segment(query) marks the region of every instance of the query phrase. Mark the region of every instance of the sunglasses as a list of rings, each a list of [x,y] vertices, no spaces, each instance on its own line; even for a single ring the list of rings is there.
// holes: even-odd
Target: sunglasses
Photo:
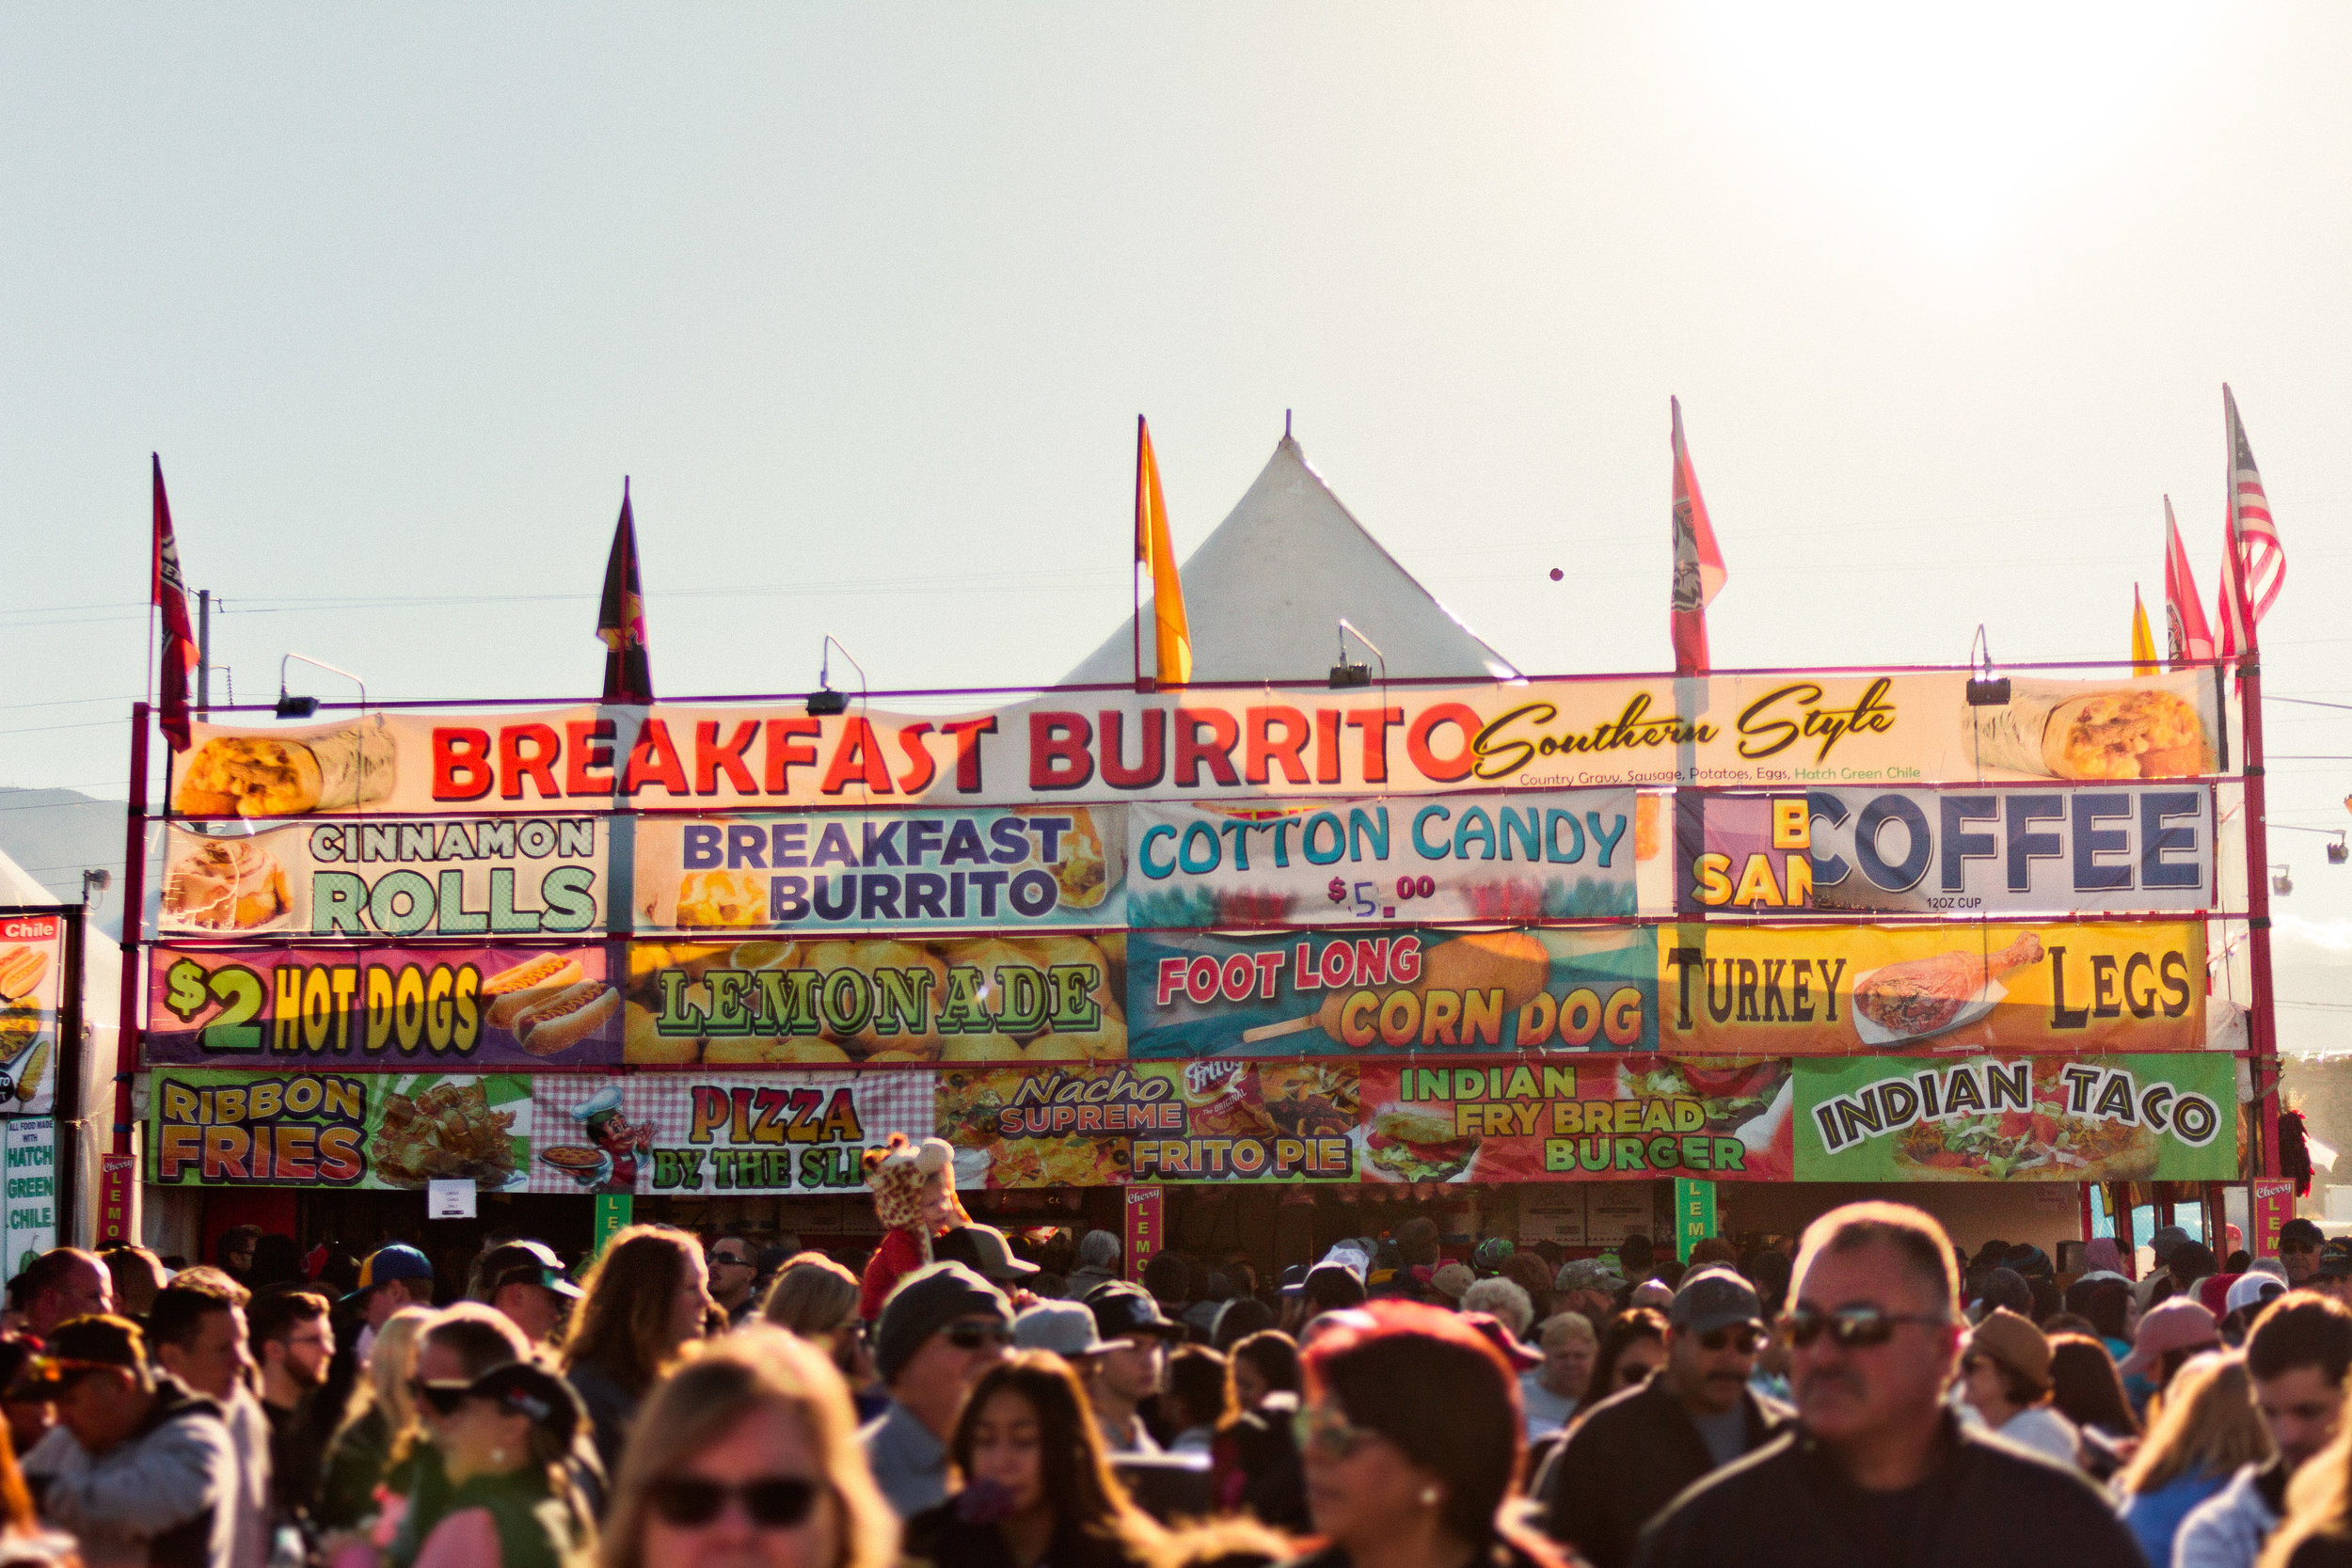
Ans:
[[[1891,1340],[1899,1324],[1944,1325],[1950,1320],[1944,1314],[1893,1314],[1872,1306],[1845,1307],[1826,1313],[1815,1307],[1802,1307],[1780,1317],[1779,1327],[1794,1347],[1809,1347],[1825,1333],[1842,1349],[1864,1349],[1881,1346]]]
[[[764,1528],[782,1529],[798,1527],[810,1516],[819,1492],[816,1482],[799,1477],[771,1477],[731,1485],[697,1476],[657,1478],[647,1487],[648,1499],[655,1513],[667,1524],[679,1528],[705,1527],[719,1517],[730,1498],[739,1499],[753,1524]]]
[[[1768,1332],[1756,1323],[1748,1323],[1726,1326],[1708,1331],[1697,1337],[1701,1345],[1707,1352],[1717,1353],[1735,1348],[1742,1354],[1751,1354],[1763,1345],[1769,1338]]]
[[[991,1346],[1001,1348],[1012,1343],[1012,1335],[1008,1327],[997,1323],[956,1323],[943,1331],[946,1341],[958,1350],[969,1352]]]
[[[1296,1410],[1293,1418],[1294,1434],[1301,1452],[1316,1451],[1330,1459],[1344,1461],[1359,1452],[1366,1442],[1381,1435],[1375,1428],[1351,1423],[1334,1402]]]
[[[2317,1246],[2308,1242],[2280,1243],[2279,1250],[2281,1255],[2313,1253],[2319,1250]]]
[[[455,1414],[469,1394],[471,1384],[464,1382],[428,1382],[412,1378],[406,1386],[413,1399],[444,1418]]]
[[[732,1254],[712,1253],[707,1260],[712,1264],[740,1267],[755,1267],[753,1260],[748,1257]]]

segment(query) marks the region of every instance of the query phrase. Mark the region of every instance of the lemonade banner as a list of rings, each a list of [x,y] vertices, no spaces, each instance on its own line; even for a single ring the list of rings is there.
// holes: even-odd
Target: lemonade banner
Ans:
[[[562,948],[304,945],[151,949],[143,1057],[149,1065],[198,1064],[284,1069],[316,1067],[367,1072],[524,1068],[538,1070],[608,1068],[621,1062],[620,994],[609,978],[608,947],[600,942]]]
[[[1127,903],[1133,927],[1190,928],[1551,920],[1635,914],[1636,796],[1630,787],[1599,790],[1451,796],[1438,800],[1386,799],[1285,801],[1227,806],[1146,801],[1129,809],[1135,860]]]
[[[1963,924],[1897,926],[1768,926],[1726,922],[1659,927],[1660,1047],[1671,1053],[1817,1056],[1900,1049],[1910,1053],[2194,1051],[2205,1045],[2205,953],[2202,923]]]
[[[2101,784],[2066,787],[1928,790],[1825,787],[1786,792],[1685,792],[1675,802],[1677,908],[1683,914],[1766,914],[1792,910],[1959,914],[2164,911],[2203,910],[2216,903],[2214,800],[2209,785]]]
[[[660,1196],[864,1194],[863,1153],[898,1131],[917,1141],[930,1134],[937,1090],[933,1073],[903,1070],[868,1072],[775,1071],[746,1077],[680,1073],[642,1074],[619,1080],[543,1079],[534,1085],[532,1101],[533,1162],[528,1190],[546,1193],[643,1193]]]
[[[205,832],[171,824],[163,831],[165,858],[159,922],[165,935],[190,937],[307,936],[378,940],[419,936],[493,939],[599,935],[605,930],[610,823],[597,815],[325,819],[256,832],[230,822]]]
[[[47,1116],[54,1110],[60,1023],[59,1006],[65,968],[66,916],[56,913],[0,914],[0,1114]]]
[[[2224,1180],[2237,1178],[2235,1062],[2226,1052],[2153,1055],[2068,1056],[1867,1057],[1797,1062],[1796,1180],[1811,1181],[2013,1181]]]
[[[2045,779],[2140,780],[2204,776],[2222,764],[2219,687],[2209,671],[2087,682],[2013,678],[2008,703],[1972,705],[1963,672],[1885,675],[1785,673],[1682,679],[1617,677],[1333,691],[1321,686],[1149,693],[1057,690],[992,710],[922,718],[865,708],[816,718],[799,705],[569,708],[490,714],[379,713],[306,728],[196,726],[193,750],[173,759],[172,811],[192,817],[567,812],[611,805],[713,809],[1107,801],[1691,784],[1767,787]]]
[[[1467,934],[1431,929],[1230,938],[1200,933],[1132,933],[1128,945],[1130,1053],[1136,1058],[1450,1053],[1524,1050],[1653,1050],[1657,1041],[1657,960],[1651,929],[1631,927],[1521,928]]]
[[[167,1069],[153,1073],[149,1088],[148,1180],[157,1185],[275,1186],[421,1191],[432,1180],[472,1180],[482,1191],[520,1191],[531,1168],[531,1079],[522,1075],[362,1074],[319,1071],[270,1073]]]
[[[1001,810],[900,810],[710,816],[647,816],[635,826],[634,929],[706,936],[767,932],[807,937],[840,932],[1122,926],[1124,922],[1125,813],[1119,808],[1038,806]]]

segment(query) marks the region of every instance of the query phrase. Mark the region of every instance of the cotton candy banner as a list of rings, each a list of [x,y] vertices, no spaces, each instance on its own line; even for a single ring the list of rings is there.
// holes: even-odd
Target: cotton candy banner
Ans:
[[[531,1164],[531,1079],[519,1075],[356,1074],[317,1071],[264,1073],[167,1069],[153,1073],[150,1085],[147,1180],[157,1185],[238,1185],[421,1190],[432,1180],[471,1180],[484,1191],[518,1190]]]

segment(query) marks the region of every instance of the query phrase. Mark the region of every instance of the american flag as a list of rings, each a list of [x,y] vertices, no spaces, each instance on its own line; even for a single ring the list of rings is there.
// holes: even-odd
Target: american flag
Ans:
[[[2224,384],[2227,437],[2230,449],[2229,504],[2220,589],[2221,653],[2225,658],[2255,648],[2254,628],[2275,600],[2283,583],[2284,555],[2255,462],[2230,388]]]

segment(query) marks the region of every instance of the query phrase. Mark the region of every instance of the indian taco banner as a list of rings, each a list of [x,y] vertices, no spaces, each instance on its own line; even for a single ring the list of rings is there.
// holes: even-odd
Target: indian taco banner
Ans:
[[[1792,1169],[1790,1063],[1601,1055],[1470,1066],[1429,1066],[1370,1060],[1360,1065],[1361,1125],[1352,1133],[1364,1180],[1397,1182],[1639,1180],[1677,1175],[1724,1180],[1788,1180]]]
[[[1657,1047],[1657,958],[1652,930],[1642,927],[1518,928],[1468,934],[1431,929],[1230,938],[1200,933],[1134,933],[1129,937],[1128,1004],[1130,1054],[1137,1058],[1232,1056],[1251,1057],[1502,1050],[1642,1051]]]
[[[1838,1181],[2014,1180],[2230,1180],[2238,1175],[2234,1059],[2225,1052],[2163,1055],[1979,1057],[1936,1062],[1912,1057],[1863,1057],[1797,1062],[1796,1180]]]
[[[1455,796],[1427,801],[1404,799],[1338,800],[1225,806],[1145,801],[1128,809],[1136,858],[1127,911],[1134,927],[1198,927],[1525,921],[1635,914],[1636,794],[1624,789]]]
[[[148,1180],[160,1185],[246,1185],[418,1190],[433,1180],[473,1180],[482,1191],[519,1190],[529,1172],[532,1079],[519,1075],[356,1074],[330,1072],[258,1073],[172,1069],[155,1072],[149,1086]]]
[[[771,931],[781,933],[1123,926],[1124,816],[1122,810],[1073,806],[928,812],[919,810],[694,818],[658,814],[636,824],[633,927],[649,932]]]
[[[942,1061],[1084,1061],[1122,1059],[1128,1053],[1124,932],[918,939],[760,940],[730,943],[632,942],[623,1022],[625,1061],[645,1067],[898,1064]]]
[[[660,1195],[863,1193],[863,1152],[898,1131],[918,1141],[931,1131],[936,1087],[934,1075],[924,1071],[858,1072],[767,1072],[749,1077],[647,1073],[620,1080],[545,1079],[533,1085],[532,1135],[535,1155],[528,1189],[547,1193],[644,1193]]]
[[[412,1071],[421,1067],[526,1068],[534,1070],[606,1068],[621,1062],[621,995],[608,976],[608,947],[594,943],[563,948],[306,946],[151,948],[143,1054],[149,1065],[199,1064],[273,1069],[317,1066],[354,1071]]]
[[[1357,1064],[1196,1062],[1044,1069],[945,1068],[938,1075],[937,1133],[955,1146],[959,1186],[1018,1188],[1175,1182],[1354,1180],[1359,1099]]]
[[[56,914],[22,914],[0,917],[0,1114],[43,1116],[53,1111],[60,1022],[59,1001],[65,967],[66,917]]]
[[[343,938],[596,936],[605,931],[609,822],[598,816],[345,819],[296,825],[265,832],[208,833],[175,826],[166,829],[160,923],[164,934],[183,936],[303,935]]]
[[[1683,784],[1764,786],[2047,779],[2138,780],[2198,777],[2224,765],[2218,686],[2209,671],[2090,682],[2014,679],[2007,704],[1971,705],[1963,672],[1892,675],[1786,673],[1531,682],[1340,694],[1319,687],[1152,693],[1053,691],[994,710],[928,719],[860,709],[819,718],[792,707],[571,707],[490,714],[381,714],[299,729],[194,726],[194,748],[174,762],[172,811],[190,817],[261,817],[361,812],[391,815],[573,810],[613,803],[717,807],[877,806],[1022,800],[1062,802]]]
[[[2202,923],[2046,925],[1774,926],[1720,923],[1659,927],[1660,1047],[1672,1053],[1817,1056],[1900,1048],[1923,1053],[2195,1051],[2205,1044],[2205,953]]]
[[[1979,914],[2194,911],[2216,903],[2214,803],[2210,785],[2132,785],[1955,790],[1819,787],[1800,792],[1685,793],[1675,803],[1677,910],[1683,914],[1761,913],[1788,910]]]

